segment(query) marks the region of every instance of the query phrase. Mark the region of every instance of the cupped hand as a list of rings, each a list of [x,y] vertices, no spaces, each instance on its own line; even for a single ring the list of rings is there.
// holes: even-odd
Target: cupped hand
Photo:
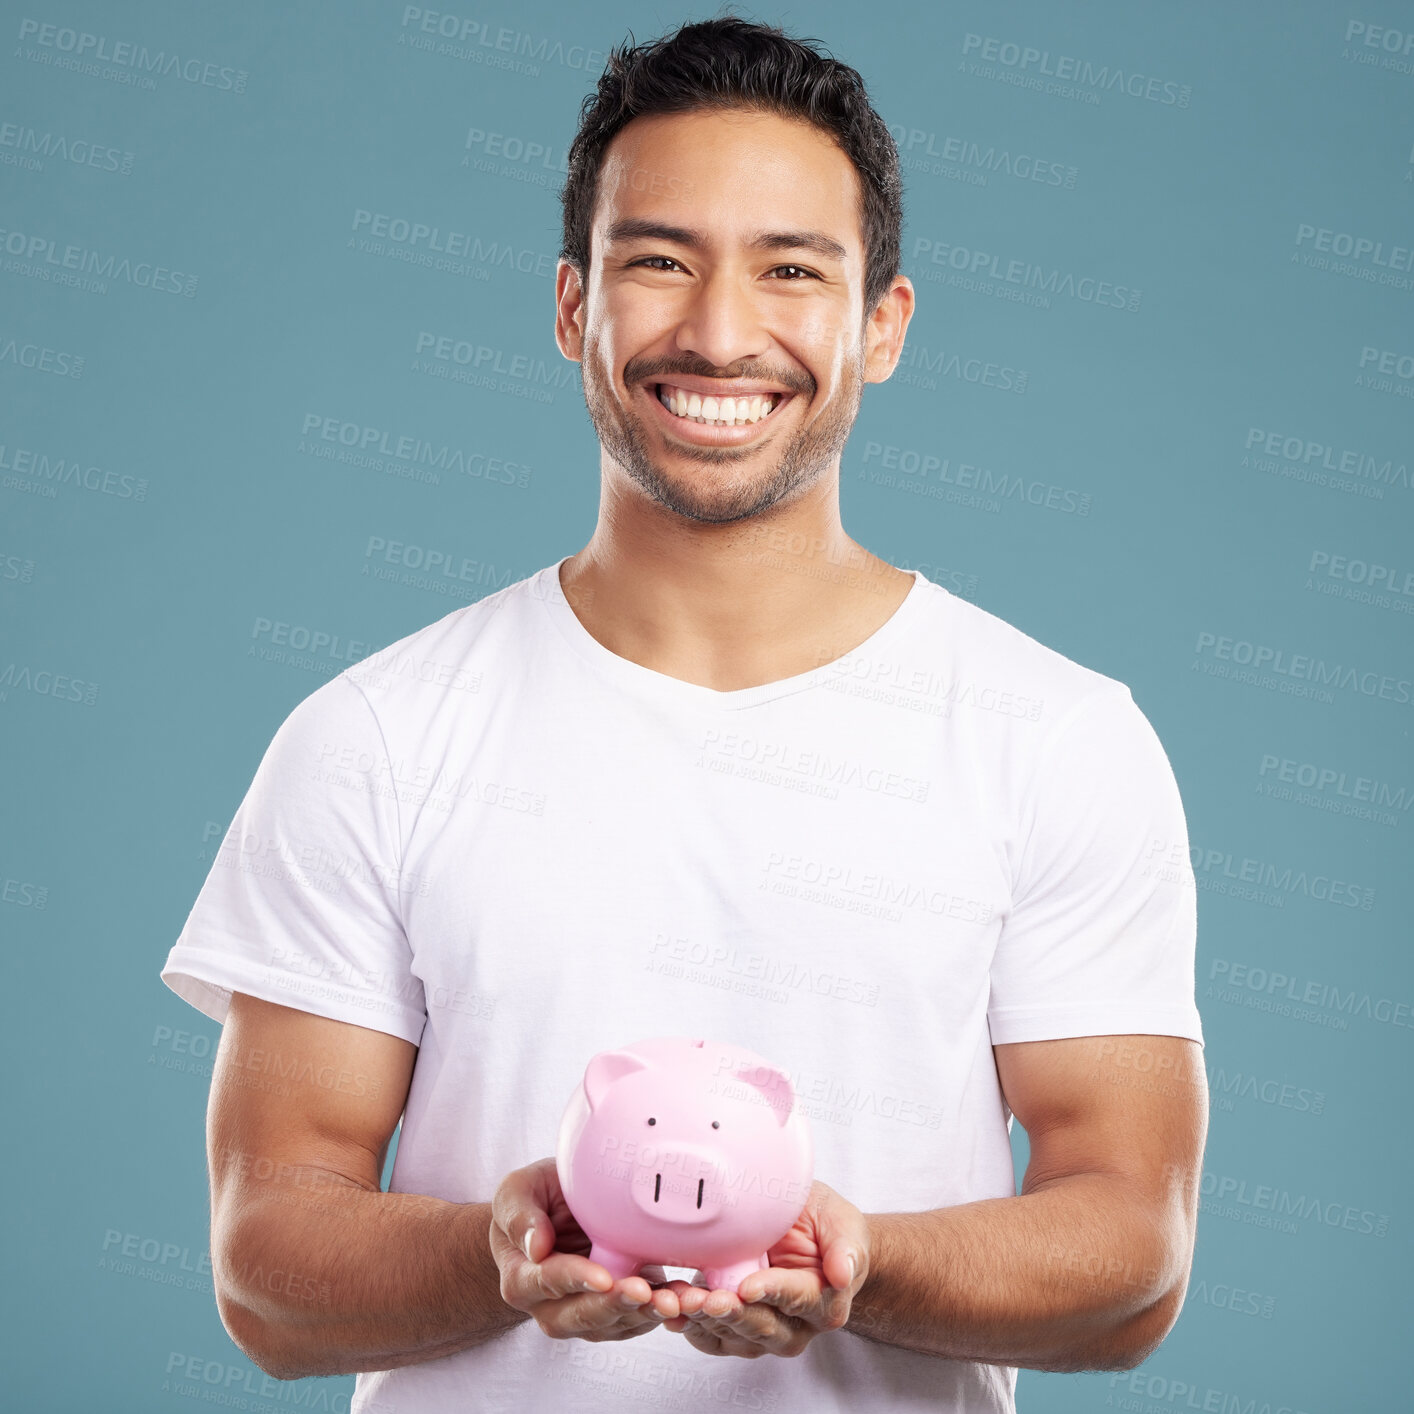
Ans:
[[[638,1336],[679,1315],[678,1295],[666,1283],[662,1267],[644,1267],[639,1275],[617,1280],[587,1256],[592,1244],[565,1204],[554,1158],[545,1158],[505,1175],[493,1196],[489,1246],[500,1272],[502,1299],[514,1309],[530,1315],[547,1335],[557,1339],[579,1338],[589,1341],[618,1341]]]
[[[798,1357],[818,1334],[842,1328],[848,1320],[853,1299],[869,1273],[870,1237],[863,1212],[817,1179],[797,1223],[766,1253],[770,1265],[743,1278],[736,1294],[675,1280],[666,1285],[680,1303],[681,1315],[663,1322],[671,1330],[685,1333],[690,1344],[704,1353],[754,1358],[769,1354]]]

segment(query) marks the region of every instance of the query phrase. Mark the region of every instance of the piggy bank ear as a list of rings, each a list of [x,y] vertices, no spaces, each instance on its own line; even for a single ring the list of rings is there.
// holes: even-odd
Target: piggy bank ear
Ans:
[[[592,1058],[586,1069],[583,1086],[591,1112],[597,1109],[613,1084],[625,1076],[636,1071],[647,1069],[647,1064],[639,1057],[627,1051],[612,1051],[598,1054]]]
[[[770,1107],[779,1125],[784,1127],[795,1107],[796,1099],[793,1088],[787,1076],[781,1071],[769,1065],[753,1065],[736,1071],[733,1078],[741,1083],[749,1085],[759,1090]]]

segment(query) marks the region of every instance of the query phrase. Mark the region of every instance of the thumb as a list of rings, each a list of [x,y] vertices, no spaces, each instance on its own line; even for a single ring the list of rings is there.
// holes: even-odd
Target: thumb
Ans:
[[[825,1269],[831,1286],[837,1289],[844,1290],[851,1286],[859,1273],[861,1264],[857,1246],[854,1242],[842,1238],[827,1250]]]
[[[831,1286],[843,1290],[852,1285],[863,1269],[868,1236],[863,1216],[859,1210],[837,1198],[823,1205],[818,1217],[817,1239],[823,1252],[822,1269]]]
[[[541,1259],[535,1254],[544,1247],[540,1240],[541,1233],[548,1230],[547,1225],[537,1223],[535,1210],[522,1210],[522,1214],[517,1214],[517,1221],[522,1224],[523,1229],[518,1238],[514,1232],[509,1234],[518,1247],[524,1252],[527,1259],[533,1263]],[[542,1255],[549,1255],[547,1251],[542,1251]]]
[[[512,1245],[523,1253],[530,1262],[538,1262],[549,1255],[555,1244],[554,1232],[535,1171],[534,1165],[507,1175],[499,1186],[493,1198],[493,1223],[503,1231]]]

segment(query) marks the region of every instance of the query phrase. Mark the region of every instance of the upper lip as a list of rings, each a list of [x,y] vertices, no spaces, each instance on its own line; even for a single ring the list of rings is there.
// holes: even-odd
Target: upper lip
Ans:
[[[648,386],[656,390],[657,385],[664,384],[702,395],[720,398],[775,394],[790,396],[791,390],[762,383],[740,382],[729,382],[681,375],[662,375],[648,380]]]

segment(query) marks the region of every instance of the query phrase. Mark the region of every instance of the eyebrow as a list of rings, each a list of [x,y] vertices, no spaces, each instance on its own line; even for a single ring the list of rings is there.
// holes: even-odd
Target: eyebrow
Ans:
[[[820,232],[805,230],[759,231],[748,240],[748,249],[764,251],[810,250],[823,257],[842,262],[847,259],[848,251],[840,242]],[[606,242],[611,243],[641,239],[666,240],[694,250],[702,250],[707,244],[706,236],[697,230],[672,225],[646,218],[624,218],[612,223],[606,234]]]

